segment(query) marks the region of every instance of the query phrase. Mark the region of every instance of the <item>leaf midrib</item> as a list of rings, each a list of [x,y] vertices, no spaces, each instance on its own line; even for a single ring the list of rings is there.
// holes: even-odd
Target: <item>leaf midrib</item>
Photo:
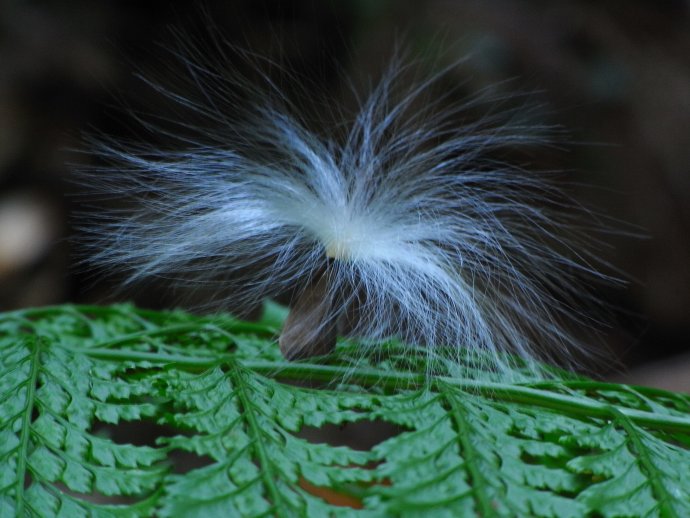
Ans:
[[[659,478],[659,472],[649,455],[648,449],[643,443],[640,437],[640,433],[644,433],[637,430],[634,425],[627,416],[622,413],[616,408],[612,408],[612,412],[616,417],[616,421],[626,433],[630,442],[634,449],[639,463],[644,470],[651,487],[653,493],[656,497],[659,503],[660,516],[664,518],[681,518],[670,505],[672,498],[664,484]]]
[[[247,394],[245,390],[245,381],[242,375],[242,367],[236,364],[229,375],[233,383],[236,393],[246,417],[246,421],[251,433],[254,450],[258,459],[261,470],[261,478],[270,496],[272,506],[277,516],[282,516],[280,503],[283,500],[273,480],[272,473],[271,464],[261,440],[262,431],[256,419],[254,406]]]
[[[456,400],[459,395],[452,387],[448,387],[445,397],[446,402],[450,406],[452,415],[457,431],[457,440],[461,448],[461,454],[467,467],[468,474],[471,478],[470,484],[472,493],[475,497],[475,501],[479,510],[480,516],[491,516],[496,511],[491,502],[491,498],[484,490],[491,485],[482,473],[477,461],[481,456],[479,452],[472,445],[468,430],[470,427],[469,423],[464,414],[466,412],[464,408],[458,408],[461,404]],[[456,397],[449,397],[452,395]]]
[[[16,509],[17,516],[21,516],[24,511],[24,488],[27,466],[27,455],[31,430],[31,419],[35,402],[36,385],[39,371],[40,351],[40,346],[41,338],[37,337],[32,340],[26,339],[27,343],[33,342],[33,348],[31,356],[29,377],[26,382],[27,388],[26,404],[22,421],[22,426],[19,444],[17,448],[17,454]]]

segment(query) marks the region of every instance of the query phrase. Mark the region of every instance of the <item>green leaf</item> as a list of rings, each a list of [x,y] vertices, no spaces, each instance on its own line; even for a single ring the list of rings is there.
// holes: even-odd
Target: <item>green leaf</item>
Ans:
[[[61,306],[0,314],[0,516],[271,516],[400,517],[517,516],[559,517],[690,516],[690,396],[652,389],[602,383],[554,371],[552,380],[535,380],[529,367],[516,365],[509,382],[481,368],[481,359],[468,357],[462,365],[446,365],[431,376],[426,353],[391,342],[372,347],[342,340],[333,355],[292,364],[282,359],[275,340],[285,308],[268,304],[261,322],[244,322],[225,315],[197,317],[180,312],[156,312],[121,306]],[[385,424],[389,433],[369,449],[308,439],[310,430],[331,430],[361,422],[364,431]],[[147,442],[136,433],[143,429],[157,431]]]

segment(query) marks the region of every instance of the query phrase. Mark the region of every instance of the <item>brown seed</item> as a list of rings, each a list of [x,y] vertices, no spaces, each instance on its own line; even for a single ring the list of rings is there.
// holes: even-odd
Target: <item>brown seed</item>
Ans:
[[[312,356],[328,354],[334,350],[337,336],[337,314],[334,296],[329,289],[328,273],[324,270],[301,292],[290,310],[279,339],[280,350],[287,360],[293,360],[307,358]]]

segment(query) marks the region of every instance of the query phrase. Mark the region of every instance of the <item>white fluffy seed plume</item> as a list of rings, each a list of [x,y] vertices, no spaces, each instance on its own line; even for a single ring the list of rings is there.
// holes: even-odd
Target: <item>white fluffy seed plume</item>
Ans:
[[[125,270],[130,282],[161,276],[175,283],[217,288],[237,304],[249,306],[288,291],[296,294],[281,346],[289,358],[330,352],[337,333],[357,337],[365,348],[394,336],[411,347],[423,346],[430,355],[454,360],[474,351],[494,370],[503,370],[513,359],[573,358],[580,347],[571,330],[591,324],[580,308],[589,301],[582,282],[600,278],[582,244],[589,239],[572,207],[543,174],[530,173],[501,159],[503,150],[543,144],[540,128],[519,124],[516,111],[498,113],[504,101],[488,95],[448,108],[455,92],[438,93],[454,66],[423,81],[409,82],[410,67],[396,63],[363,101],[356,116],[342,115],[332,131],[315,134],[266,75],[260,87],[204,67],[188,55],[183,60],[187,72],[178,79],[196,88],[196,96],[148,82],[191,118],[157,124],[138,116],[146,130],[174,138],[166,149],[99,139],[93,149],[109,165],[91,170],[83,182],[102,194],[134,200],[134,209],[106,212],[90,229],[91,261],[109,270]],[[468,123],[464,113],[486,106],[480,119]]]

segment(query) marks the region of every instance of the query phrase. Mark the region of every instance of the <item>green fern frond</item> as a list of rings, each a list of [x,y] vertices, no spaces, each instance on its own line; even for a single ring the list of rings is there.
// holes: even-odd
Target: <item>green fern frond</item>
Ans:
[[[469,362],[462,372],[448,371],[428,380],[424,355],[403,354],[395,342],[362,354],[361,346],[343,341],[334,356],[297,363],[284,362],[274,341],[283,311],[274,305],[260,323],[243,322],[227,316],[197,317],[180,312],[152,312],[125,306],[65,306],[0,314],[0,516],[314,516],[359,517],[416,516],[451,517],[474,516],[604,517],[649,516],[690,517],[690,396],[637,387],[607,384],[564,375],[551,381],[533,381],[516,366],[516,382],[504,383]],[[303,430],[359,422],[388,422],[398,432],[366,450],[309,441]],[[120,425],[132,429],[153,425],[166,429],[152,444],[131,444],[113,435]],[[205,460],[204,465],[181,472],[176,459],[185,454]]]

